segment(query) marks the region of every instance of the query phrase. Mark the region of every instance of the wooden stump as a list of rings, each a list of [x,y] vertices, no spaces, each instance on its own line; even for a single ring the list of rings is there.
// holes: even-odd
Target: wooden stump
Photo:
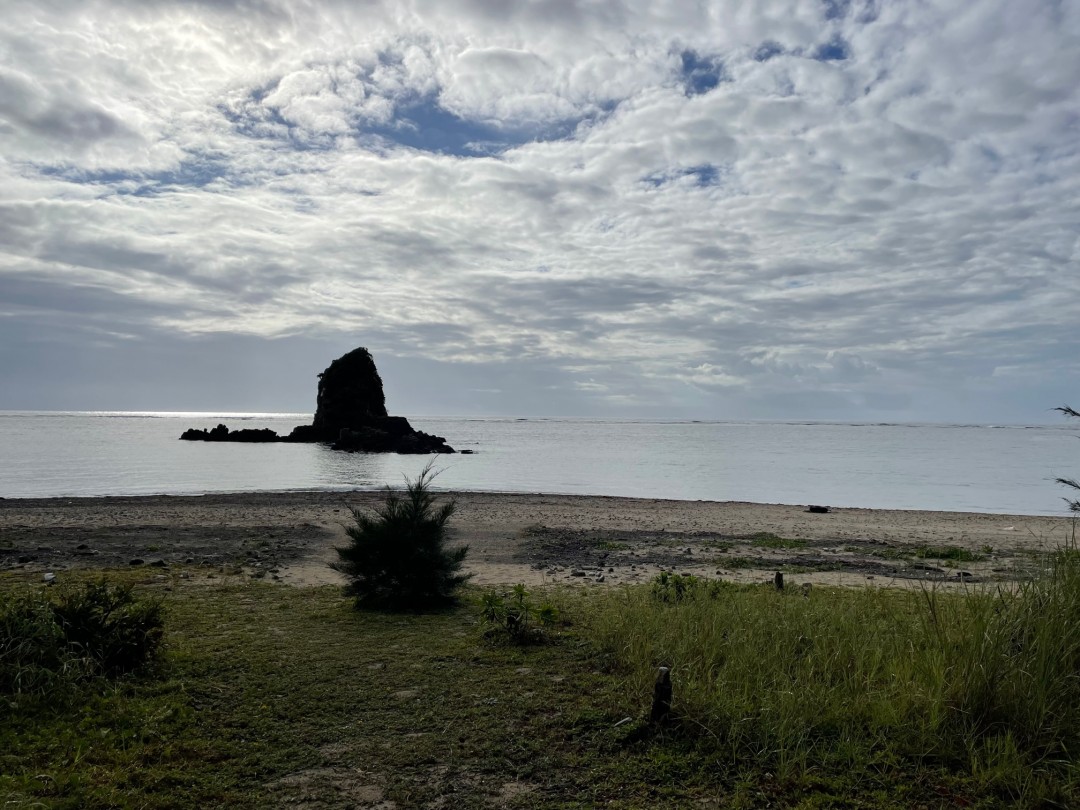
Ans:
[[[650,718],[651,723],[663,723],[670,713],[672,697],[672,684],[668,667],[660,667],[654,687],[654,692]]]

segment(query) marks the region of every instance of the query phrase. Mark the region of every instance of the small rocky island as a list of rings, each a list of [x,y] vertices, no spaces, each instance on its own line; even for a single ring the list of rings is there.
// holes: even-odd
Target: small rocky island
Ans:
[[[443,438],[415,430],[404,417],[388,416],[382,382],[369,351],[362,346],[333,361],[319,376],[317,403],[313,424],[297,426],[288,436],[280,436],[271,429],[249,429],[229,430],[223,423],[211,430],[189,429],[180,436],[181,440],[199,441],[252,442],[329,442],[333,448],[345,451],[411,454],[455,453]]]

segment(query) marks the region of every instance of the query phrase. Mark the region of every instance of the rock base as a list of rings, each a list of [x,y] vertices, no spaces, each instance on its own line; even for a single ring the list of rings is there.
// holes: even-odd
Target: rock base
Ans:
[[[287,436],[281,436],[271,429],[246,429],[230,430],[222,423],[210,430],[190,429],[181,434],[180,440],[195,441],[257,443],[281,442],[292,443],[326,443],[336,450],[356,452],[414,454],[451,454],[456,452],[442,437],[415,430],[404,417],[383,417],[369,420],[369,424],[358,428],[334,430],[317,428],[313,425],[299,425]]]

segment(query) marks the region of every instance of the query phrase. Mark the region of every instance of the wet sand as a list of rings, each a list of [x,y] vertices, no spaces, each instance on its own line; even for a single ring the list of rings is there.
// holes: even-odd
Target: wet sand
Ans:
[[[567,582],[593,586],[647,581],[662,570],[744,581],[763,581],[779,570],[795,581],[850,585],[907,585],[929,581],[966,585],[975,582],[1006,582],[1027,577],[1039,567],[1039,555],[1072,539],[1076,528],[1071,518],[869,509],[833,509],[824,514],[808,512],[805,505],[790,505],[527,494],[444,493],[457,501],[458,510],[450,522],[452,542],[470,545],[466,566],[478,584]],[[379,492],[302,492],[180,496],[28,499],[0,499],[0,571],[59,573],[69,569],[149,566],[189,571],[193,577],[245,576],[302,586],[341,581],[328,565],[343,542],[351,508],[370,509],[383,498]]]

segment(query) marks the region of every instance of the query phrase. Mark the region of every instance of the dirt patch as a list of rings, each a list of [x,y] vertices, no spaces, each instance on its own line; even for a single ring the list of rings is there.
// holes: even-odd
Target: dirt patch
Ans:
[[[339,767],[322,767],[307,769],[290,774],[265,785],[278,805],[309,810],[320,808],[352,807],[367,810],[394,810],[397,804],[384,798],[384,791],[379,785],[371,783],[370,778],[362,770]]]
[[[883,541],[785,538],[766,533],[742,535],[702,532],[553,529],[535,525],[521,532],[520,553],[529,564],[553,582],[609,583],[648,580],[662,571],[738,580],[760,579],[777,571],[799,575],[809,581],[833,581],[832,575],[846,575],[851,578],[937,582],[974,583],[982,581],[1012,581],[1031,577],[1036,559],[1030,552],[969,551],[958,546],[929,547],[921,544],[888,543]]]
[[[243,569],[248,575],[276,577],[285,567],[300,563],[323,547],[335,534],[329,529],[306,523],[298,526],[245,526],[159,525],[8,527],[3,529],[3,544],[0,548],[0,569],[33,568],[61,571],[76,568],[114,568],[128,566],[170,567],[175,565],[198,566],[228,570]]]

